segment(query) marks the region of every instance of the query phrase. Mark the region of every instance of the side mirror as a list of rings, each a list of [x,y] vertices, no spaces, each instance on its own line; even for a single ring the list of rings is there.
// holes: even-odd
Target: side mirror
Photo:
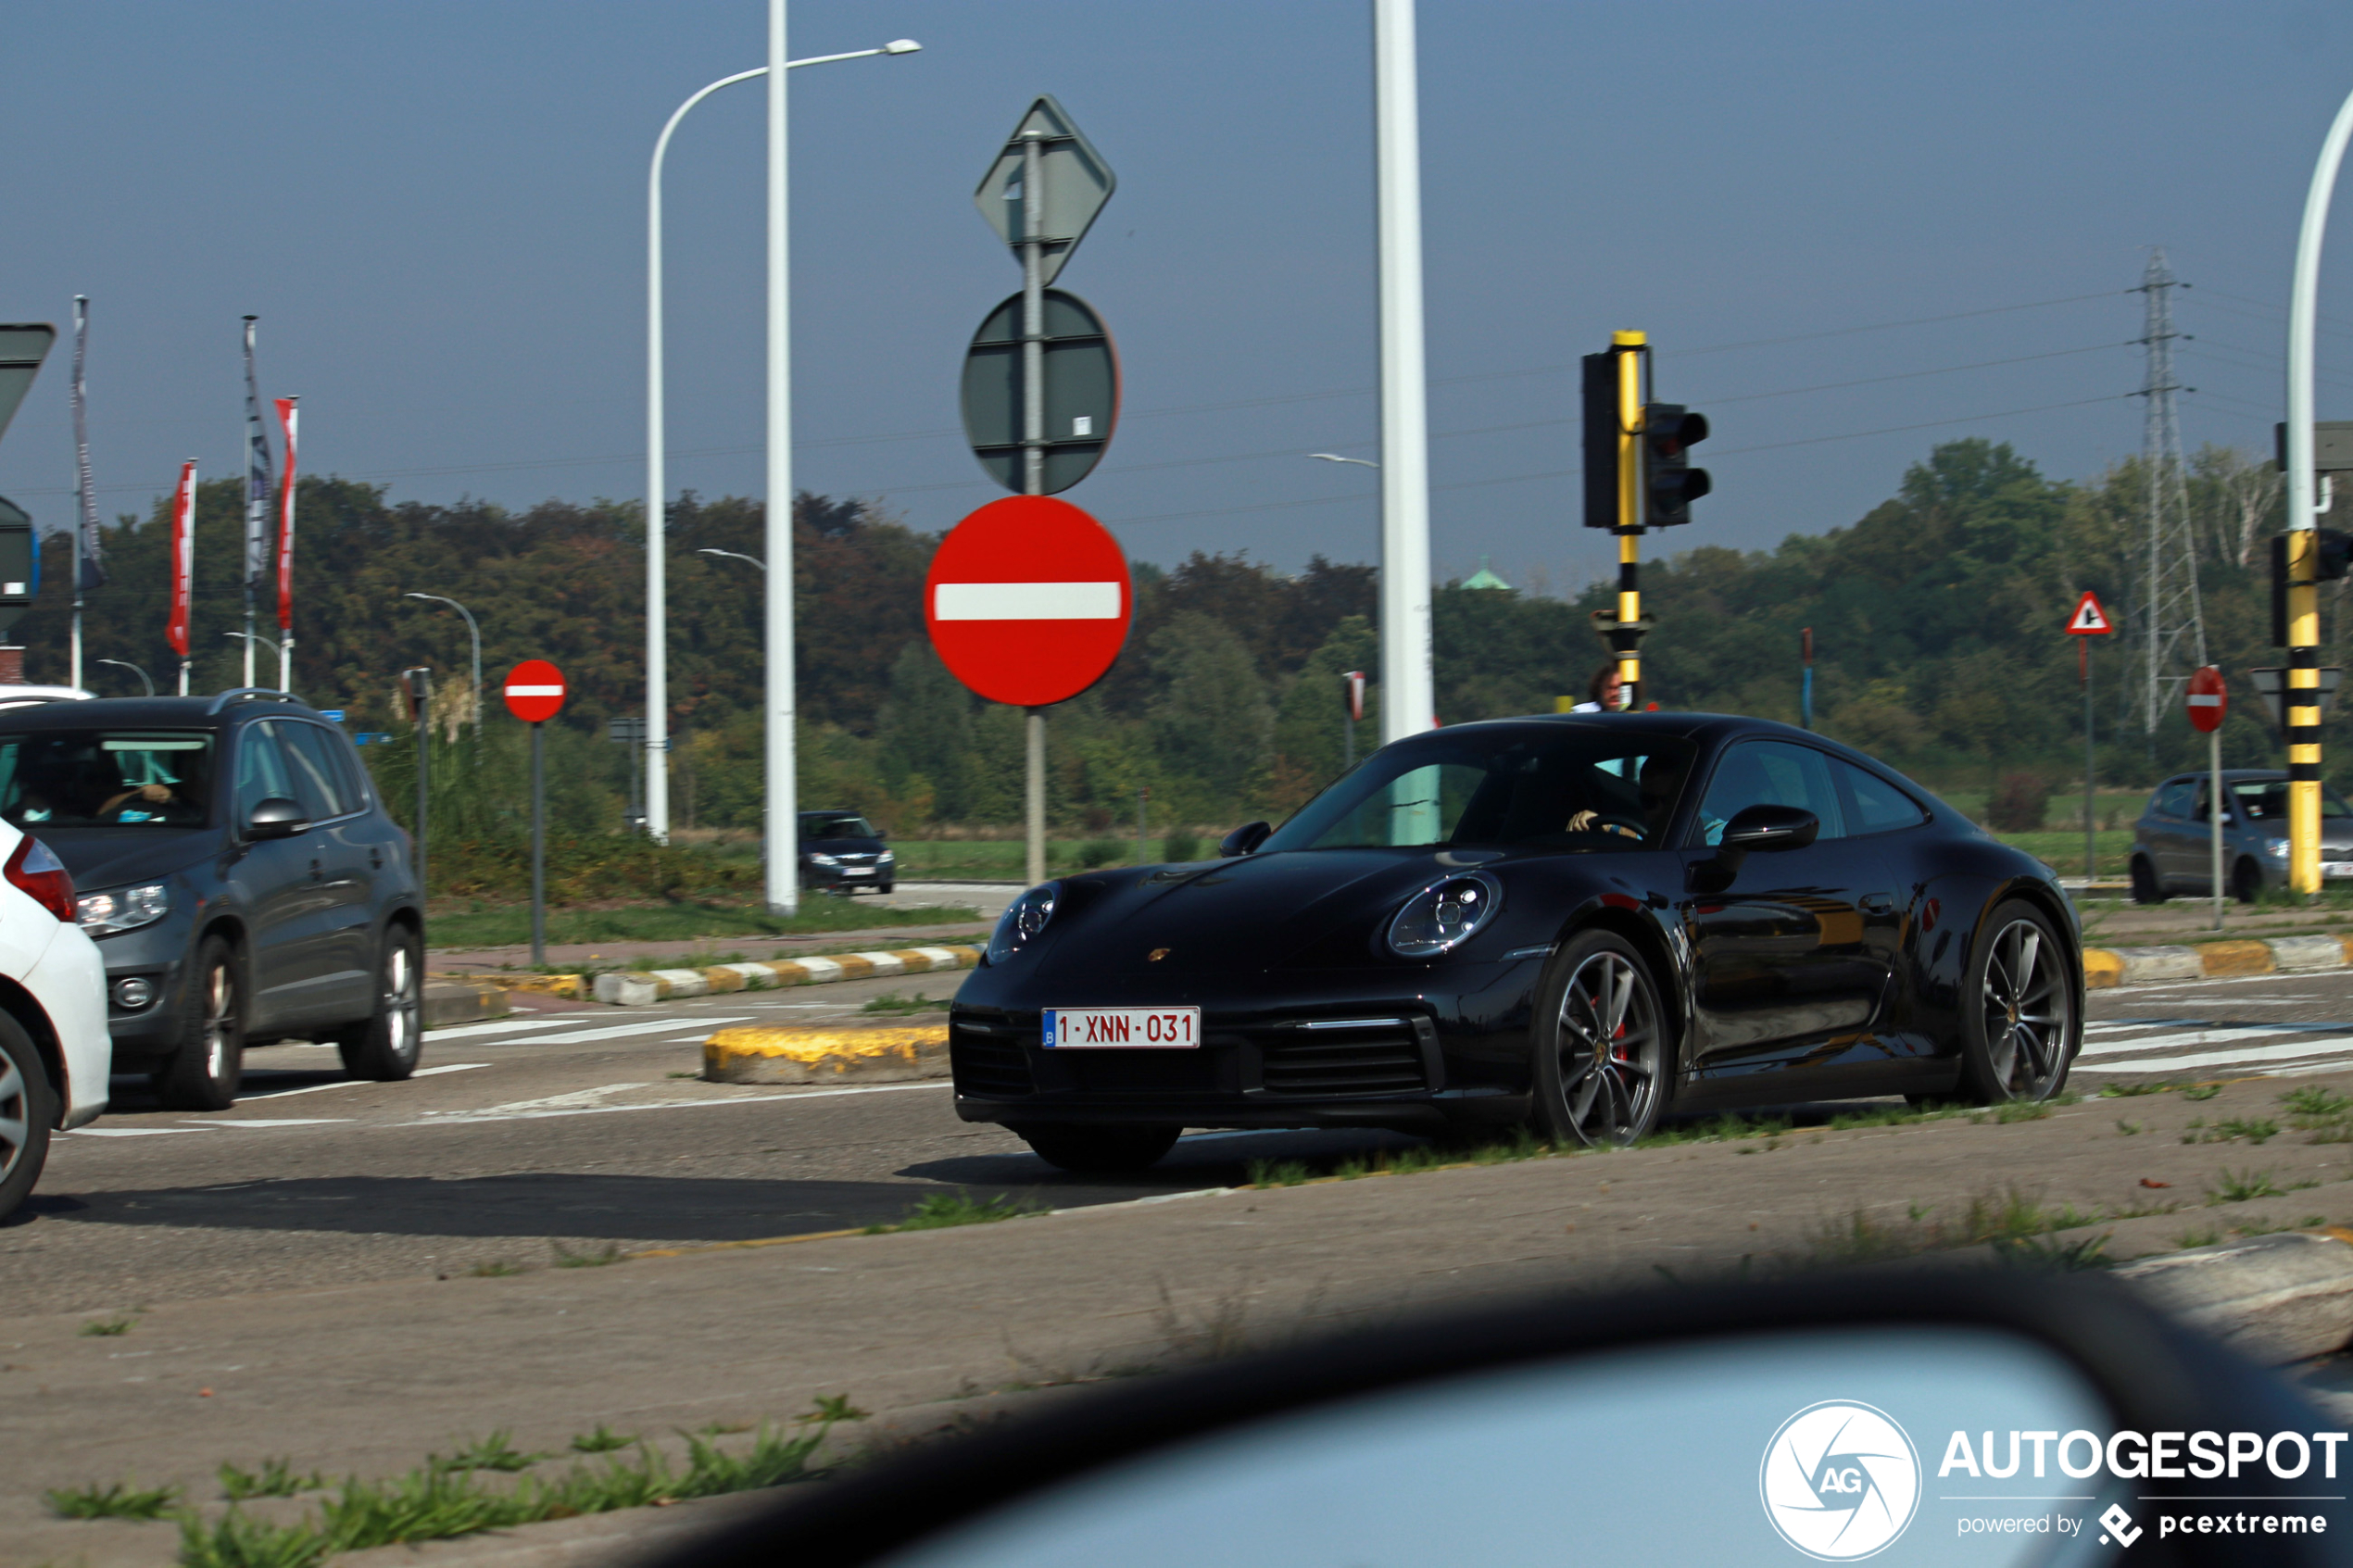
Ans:
[[[1232,858],[1252,853],[1272,832],[1271,825],[1263,820],[1243,825],[1229,834],[1221,841],[1219,852],[1222,857]]]
[[[1729,822],[1720,837],[1720,847],[1726,850],[1767,852],[1801,848],[1815,843],[1820,823],[1815,814],[1801,808],[1772,804],[1760,804],[1743,809]]]
[[[279,796],[262,800],[254,807],[246,821],[245,836],[251,842],[292,837],[308,832],[312,823],[298,802]]]

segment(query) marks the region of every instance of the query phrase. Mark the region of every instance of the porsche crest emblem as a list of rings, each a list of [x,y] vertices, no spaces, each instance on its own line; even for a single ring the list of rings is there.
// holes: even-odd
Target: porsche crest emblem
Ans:
[[[1147,962],[1158,962],[1167,957],[1171,949],[1164,947],[1152,949],[1148,955]]]

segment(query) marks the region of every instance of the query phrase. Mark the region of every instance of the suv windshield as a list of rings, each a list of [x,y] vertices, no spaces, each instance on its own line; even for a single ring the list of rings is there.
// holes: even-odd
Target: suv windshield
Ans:
[[[200,732],[86,730],[0,735],[0,816],[17,826],[157,828],[202,826],[207,817],[212,771],[212,736]]]
[[[1360,847],[1485,846],[1603,849],[1658,847],[1689,771],[1694,747],[1686,740],[1650,733],[1618,735],[1565,727],[1554,733],[1531,734],[1527,729],[1440,734],[1383,749],[1330,786],[1264,843],[1263,851]]]
[[[2285,823],[2288,814],[2288,783],[2284,780],[2240,780],[2225,784],[2226,791],[2236,799],[2238,809],[2248,822]],[[2331,785],[2323,784],[2322,790],[2322,816],[2325,819],[2353,818],[2353,810]]]
[[[800,822],[801,837],[809,839],[871,838],[876,836],[871,825],[861,816],[846,814],[804,815]]]

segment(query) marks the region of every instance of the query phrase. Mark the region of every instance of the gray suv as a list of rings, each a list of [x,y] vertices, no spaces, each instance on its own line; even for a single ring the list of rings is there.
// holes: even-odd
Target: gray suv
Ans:
[[[2212,887],[2208,774],[2197,771],[2165,780],[2155,791],[2136,825],[2130,862],[2132,894],[2136,902],[2154,903],[2178,894],[2211,895]],[[2222,834],[2224,886],[2242,902],[2253,902],[2265,888],[2284,888],[2288,878],[2287,773],[2275,770],[2224,770],[2221,776],[2226,806]],[[2322,877],[2330,881],[2353,876],[2353,810],[2333,787],[2323,784],[2322,792]]]
[[[0,709],[0,815],[47,845],[73,877],[82,928],[96,940],[105,962],[115,1072],[150,1073],[160,1098],[175,1108],[219,1110],[235,1103],[245,1047],[291,1038],[333,1043],[352,1074],[379,1081],[409,1078],[421,1057],[423,919],[409,835],[384,812],[347,737],[313,709],[274,691],[235,690],[214,696],[102,699]]]

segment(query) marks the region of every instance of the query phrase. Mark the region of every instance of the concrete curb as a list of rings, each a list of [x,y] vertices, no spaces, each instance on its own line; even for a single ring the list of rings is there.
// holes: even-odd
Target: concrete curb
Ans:
[[[2353,1231],[2334,1227],[2324,1231],[2280,1233],[2135,1261],[2118,1266],[2112,1273],[2173,1316],[2266,1365],[2282,1365],[2340,1350],[2353,1338]]]
[[[2353,966],[2353,937],[2327,935],[2221,941],[2187,946],[2153,946],[2113,949],[2087,948],[2084,953],[2085,982],[2089,989],[2160,981],[2272,973],[2311,972]]]
[[[424,1026],[431,1029],[501,1017],[510,1010],[506,991],[499,986],[478,981],[430,977],[422,987],[422,1006]]]
[[[705,1041],[703,1079],[712,1082],[742,1084],[798,1084],[854,1081],[887,1082],[949,1077],[948,1026],[943,1023],[827,1026],[757,1026],[723,1028]]]
[[[763,962],[731,963],[703,968],[606,972],[596,977],[595,999],[619,1006],[648,1006],[662,1000],[898,974],[970,969],[979,962],[980,948],[957,946],[846,954]]]

